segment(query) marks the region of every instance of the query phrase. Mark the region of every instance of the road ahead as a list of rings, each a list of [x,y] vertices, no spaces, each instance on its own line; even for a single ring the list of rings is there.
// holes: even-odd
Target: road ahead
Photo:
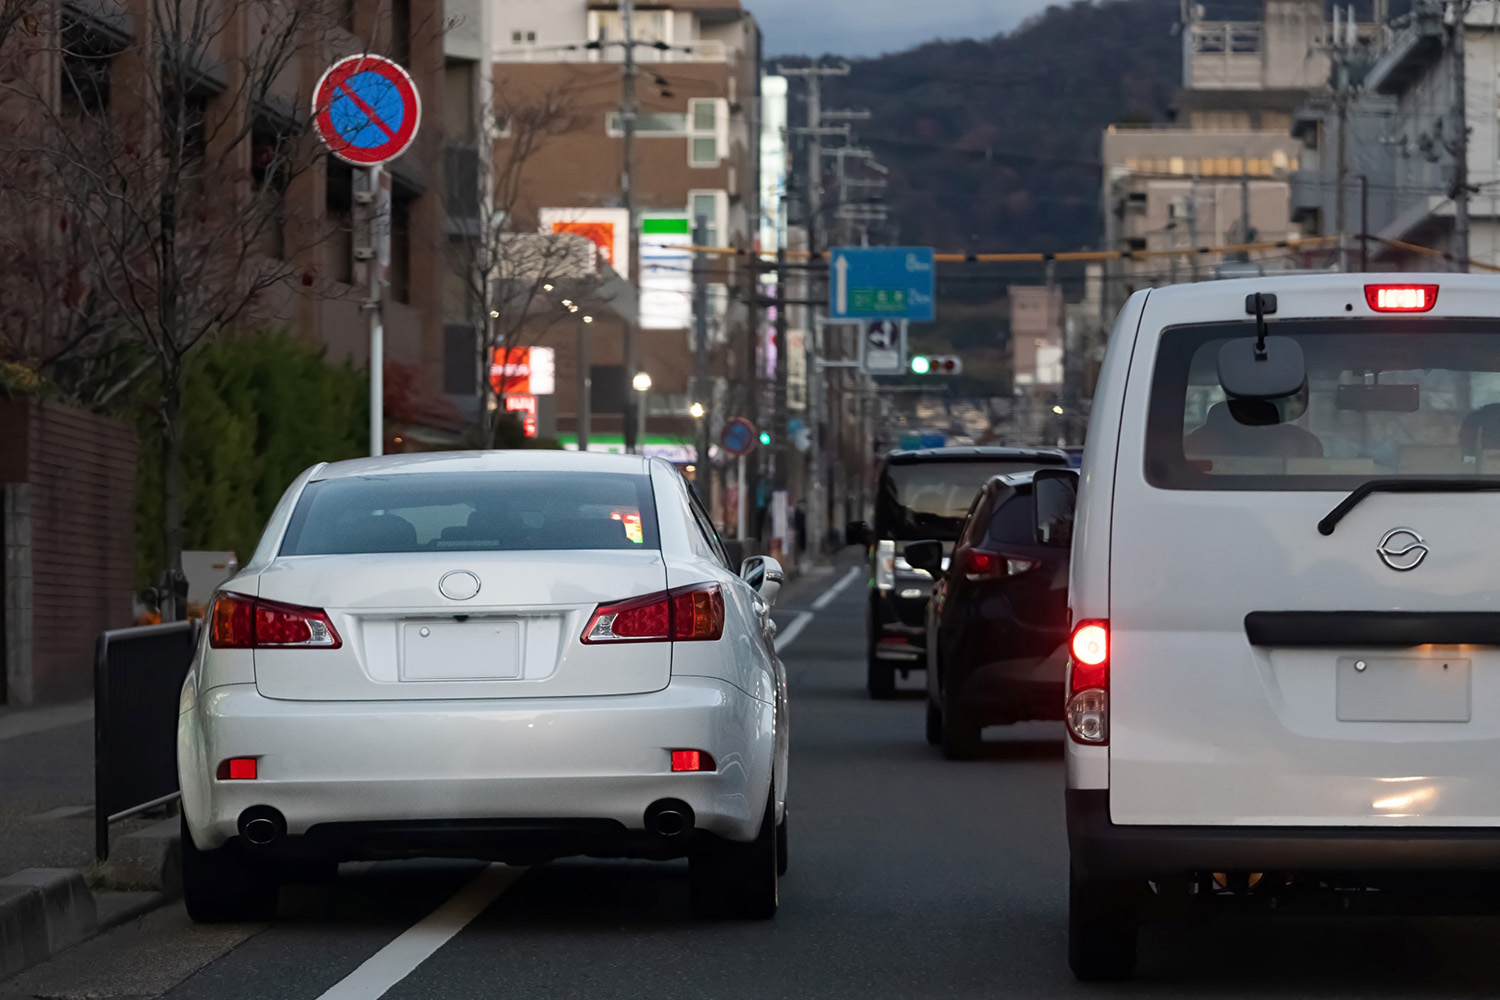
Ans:
[[[970,765],[945,762],[923,742],[919,674],[896,702],[873,703],[863,695],[863,580],[856,581],[808,618],[814,591],[803,587],[779,612],[793,694],[790,871],[783,881],[781,912],[772,923],[704,924],[689,918],[686,866],[571,860],[519,873],[467,863],[412,863],[346,866],[337,885],[284,891],[281,918],[271,926],[193,927],[179,905],[163,909],[1,985],[0,997],[347,1000],[385,996],[404,1000],[483,997],[584,1000],[627,998],[845,998],[1120,996],[1495,996],[1500,979],[1490,963],[1500,919],[1303,918],[1227,916],[1199,926],[1153,925],[1143,936],[1141,976],[1123,989],[1092,989],[1074,984],[1065,964],[1066,873],[1059,727],[1038,724],[989,731],[986,758]]]

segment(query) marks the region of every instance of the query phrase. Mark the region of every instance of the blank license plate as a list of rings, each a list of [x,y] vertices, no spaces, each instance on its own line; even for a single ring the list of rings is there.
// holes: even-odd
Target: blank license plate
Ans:
[[[401,681],[499,680],[518,679],[522,676],[519,623],[511,621],[444,623],[405,622],[401,627]]]
[[[1468,659],[1444,659],[1432,657],[1342,657],[1337,662],[1337,717],[1339,721],[1364,722],[1468,722],[1471,718],[1470,680],[1472,666]]]

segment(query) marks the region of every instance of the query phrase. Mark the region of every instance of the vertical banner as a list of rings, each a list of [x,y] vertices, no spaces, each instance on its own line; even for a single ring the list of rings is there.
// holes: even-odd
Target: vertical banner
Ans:
[[[801,412],[807,410],[808,366],[805,331],[791,328],[788,332],[787,380],[787,406],[790,411]]]
[[[684,213],[648,215],[641,220],[641,266],[639,308],[641,328],[651,330],[686,330],[692,327],[692,283],[691,222]]]

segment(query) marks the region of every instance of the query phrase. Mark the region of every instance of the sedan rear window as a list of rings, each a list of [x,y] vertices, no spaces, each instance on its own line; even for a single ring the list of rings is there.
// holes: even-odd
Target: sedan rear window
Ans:
[[[329,479],[309,484],[296,504],[280,554],[284,556],[447,551],[514,551],[660,548],[650,478],[644,475],[534,472],[407,474]]]
[[[1269,332],[1298,341],[1306,358],[1307,392],[1280,405],[1271,422],[1243,423],[1232,413],[1216,371],[1219,348],[1229,339],[1254,335],[1254,323],[1179,327],[1162,333],[1152,386],[1145,472],[1152,485],[1170,489],[1235,490],[1349,490],[1369,479],[1500,476],[1500,330],[1494,320],[1352,319],[1274,322]]]

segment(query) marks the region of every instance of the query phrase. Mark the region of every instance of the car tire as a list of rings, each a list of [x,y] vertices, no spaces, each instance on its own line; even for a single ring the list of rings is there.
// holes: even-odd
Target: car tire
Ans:
[[[980,756],[982,748],[982,728],[959,702],[958,696],[950,685],[944,684],[942,689],[941,734],[940,744],[945,758],[957,761],[973,761]]]
[[[895,679],[896,669],[891,663],[877,659],[875,653],[875,645],[873,640],[868,655],[867,688],[870,697],[874,700],[892,700],[895,696]]]
[[[777,876],[784,876],[788,868],[788,856],[787,852],[788,840],[788,826],[789,808],[784,808],[782,821],[778,824],[776,829],[777,839],[776,845],[777,855]]]
[[[1077,979],[1084,982],[1119,981],[1130,977],[1136,967],[1138,930],[1137,902],[1130,884],[1112,880],[1083,879],[1070,867],[1068,942],[1069,965]]]
[[[927,743],[933,746],[938,746],[942,744],[943,736],[943,720],[941,706],[934,702],[929,695],[926,704],[925,734]]]
[[[248,856],[238,841],[231,841],[221,848],[204,851],[196,847],[184,816],[181,822],[182,887],[185,906],[191,919],[199,923],[250,922],[269,920],[274,916],[279,894],[278,881]]]
[[[689,858],[691,900],[694,914],[702,918],[719,918],[765,920],[773,918],[779,905],[778,825],[775,820],[775,793],[772,787],[757,837],[749,843],[732,842],[709,834],[701,834]]]

